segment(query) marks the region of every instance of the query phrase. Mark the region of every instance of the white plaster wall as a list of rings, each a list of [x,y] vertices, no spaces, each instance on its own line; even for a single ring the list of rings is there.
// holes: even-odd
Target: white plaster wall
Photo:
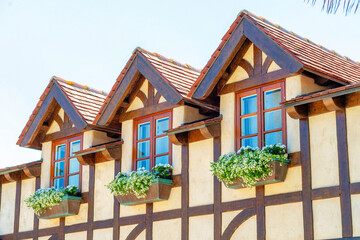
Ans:
[[[65,218],[65,224],[66,226],[71,225],[80,224],[78,223],[83,223],[87,222],[88,204],[86,203],[82,203],[84,204],[80,204],[79,212],[78,214],[73,216],[69,216]]]
[[[41,165],[41,188],[49,188],[50,186],[50,179],[51,161],[51,154],[52,142],[50,141],[42,144],[42,150],[41,154],[43,161]]]
[[[20,232],[24,231],[28,231],[33,229],[33,226],[34,214],[33,210],[27,207],[25,202],[24,200],[29,197],[29,196],[35,192],[35,178],[30,178],[32,179],[22,180],[21,193],[20,211],[19,222],[19,230]]]
[[[238,211],[223,212],[222,215],[222,234],[223,234],[227,227],[230,223],[237,215],[243,211],[244,210],[236,210]]]
[[[340,198],[330,198],[332,199],[321,200],[317,200],[313,201],[313,213],[314,235],[314,239],[324,239],[341,238],[342,234],[341,219]]]
[[[54,218],[56,219],[39,219],[39,229],[41,229],[55,227],[59,226],[60,222],[60,219],[58,218]]]
[[[227,82],[227,84],[228,84],[244,80],[249,78],[249,76],[245,69],[244,70],[241,66],[237,66],[237,67]]]
[[[175,209],[180,209],[181,207],[181,187],[175,187],[177,188],[172,188],[171,191],[169,198],[167,201],[161,201],[153,203],[153,212],[157,212],[170,210]]]
[[[134,224],[132,225],[120,226],[120,233],[119,240],[126,240],[126,239],[131,232],[137,225],[138,224]]]
[[[57,122],[55,121],[53,121],[50,126],[49,129],[46,134],[49,134],[60,131],[60,128]]]
[[[113,218],[113,206],[114,198],[110,191],[105,187],[114,177],[114,161],[106,162],[95,164],[95,178],[94,201],[94,221],[108,219]]]
[[[221,122],[221,154],[224,154],[235,151],[235,122],[234,124],[235,116],[235,93],[233,92],[231,93],[225,94],[220,96],[220,114],[222,114],[223,119]]]
[[[113,240],[113,228],[108,228],[104,229],[100,229],[94,230],[93,235],[93,239],[106,240]]]
[[[256,240],[257,238],[257,233],[256,216],[253,216],[247,220],[237,228],[233,235],[232,234],[231,240],[237,240],[241,239],[252,240]]]
[[[353,230],[353,236],[360,236],[360,199],[360,194],[356,194],[351,196],[351,208],[352,212]]]
[[[346,113],[347,135],[348,152],[349,162],[350,182],[360,182],[360,163],[359,159],[360,153],[360,117],[360,106],[355,106],[357,107],[346,108]]]
[[[251,45],[245,54],[243,58],[244,59],[249,62],[252,67],[254,67],[254,44],[251,44]]]
[[[272,195],[285,193],[290,192],[302,191],[301,169],[299,165],[299,167],[295,167],[289,168],[284,182],[269,184],[265,185],[265,195]]]
[[[146,96],[147,98],[148,96],[148,91],[149,83],[147,79],[146,78],[140,89]],[[154,93],[155,95],[155,90]]]
[[[65,235],[65,240],[85,240],[87,237],[87,232],[85,231],[81,232],[71,233]]]
[[[120,205],[120,217],[124,217],[137,215],[146,214],[146,204],[142,204],[133,206]]]
[[[146,238],[146,230],[145,230],[141,232],[136,239],[137,240],[145,240]]]
[[[16,191],[16,182],[12,182],[10,183],[2,184],[1,200],[0,217],[0,235],[9,234],[13,232],[14,224],[15,205]]]
[[[124,142],[122,148],[121,171],[124,172],[130,172],[132,169],[132,157],[133,137],[133,120],[130,120],[122,122],[122,138]]]
[[[209,204],[213,203],[213,177],[210,171],[210,163],[213,162],[213,139],[204,140],[195,142],[189,144],[189,205],[192,206],[202,205]],[[199,194],[199,189],[201,189],[201,194]]]
[[[133,101],[130,105],[126,111],[127,112],[128,112],[139,109],[144,107],[144,105],[142,101],[139,99],[141,98],[135,97]]]
[[[281,68],[281,67],[277,65],[277,64],[274,60],[270,65],[267,72],[269,73],[274,71],[282,69]]]
[[[191,217],[189,219],[189,239],[194,240],[200,239],[203,240],[212,240],[214,237],[214,232],[213,228],[214,224],[214,216],[212,215],[205,215],[201,216]]]
[[[310,117],[309,116],[310,141],[311,163],[312,185],[313,188],[317,188],[329,186],[334,186],[339,184],[338,159],[337,145],[336,124],[335,111]]]
[[[266,239],[269,240],[289,240],[287,239],[295,240],[299,240],[304,239],[303,219],[302,202],[298,203],[294,203],[278,205],[273,206],[269,206],[265,208],[266,230]]]
[[[181,219],[173,219],[171,220],[157,221],[153,223],[153,239],[160,239],[158,240],[164,239],[179,240],[181,239]]]

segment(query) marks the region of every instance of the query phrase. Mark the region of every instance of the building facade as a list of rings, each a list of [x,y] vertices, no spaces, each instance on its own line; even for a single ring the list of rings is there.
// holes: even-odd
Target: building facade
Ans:
[[[202,71],[140,48],[135,50],[117,79],[109,94],[57,77],[52,78],[19,138],[18,145],[41,150],[42,160],[0,170],[0,239],[7,239],[180,239],[277,239],[360,239],[360,147],[360,64],[355,62],[250,13],[244,10],[238,16],[225,35],[207,64]],[[285,181],[251,188],[229,189],[210,172],[210,163],[218,161],[221,155],[236,151],[243,146],[261,147],[277,143],[286,145],[290,160]],[[105,186],[120,172],[129,172],[141,167],[149,169],[159,163],[170,163],[173,167],[171,192],[168,200],[131,206],[121,205]],[[23,201],[39,188],[62,187],[73,184],[79,187],[82,198],[78,215],[40,220]]]

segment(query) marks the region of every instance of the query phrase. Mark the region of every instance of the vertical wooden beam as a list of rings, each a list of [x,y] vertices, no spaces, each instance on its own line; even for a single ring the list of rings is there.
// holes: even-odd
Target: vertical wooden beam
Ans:
[[[266,236],[265,219],[265,212],[264,193],[264,186],[260,186],[256,187],[256,204],[257,224],[257,239],[260,240],[265,240]]]
[[[65,230],[64,232],[65,228],[65,217],[61,217],[60,220],[60,226],[59,231],[57,235],[58,235],[58,239],[65,239]]]
[[[87,240],[93,240],[93,227],[94,209],[94,199],[95,171],[95,165],[89,165],[89,188],[88,207],[88,214]]]
[[[146,214],[145,218],[146,234],[146,240],[152,240],[153,230],[152,213],[153,215],[153,203],[149,203],[147,204],[146,205]]]
[[[222,229],[222,222],[221,203],[221,186],[222,188],[221,182],[216,178],[218,177],[214,176],[214,240],[219,240],[221,239]],[[217,137],[213,139],[213,157],[214,162],[217,162],[221,154],[221,137]]]
[[[188,214],[189,202],[189,144],[187,143],[181,146],[182,171],[182,173],[181,178],[182,176],[181,197],[181,211],[182,215],[181,238],[183,240],[188,240],[189,238],[189,218]]]
[[[309,126],[309,118],[299,119],[300,123],[300,146],[301,152],[300,154],[302,171],[302,188],[303,210],[304,236],[304,240],[309,240],[313,239],[314,235],[313,228],[313,215],[311,195],[312,186],[311,181],[311,162],[310,149]]]
[[[38,236],[39,224],[39,220],[35,214],[34,214],[33,231],[33,240],[38,240]],[[40,176],[38,177],[36,177],[35,184],[35,191],[39,189],[40,187]]]
[[[337,142],[338,158],[339,168],[340,194],[341,209],[342,229],[342,237],[352,237],[353,232],[352,227],[352,219],[351,202],[350,187],[349,164],[347,142],[347,135],[346,116],[345,109],[341,111],[336,111],[336,120]]]
[[[18,237],[17,235],[19,231],[20,207],[21,199],[21,180],[17,180],[16,183],[16,189],[15,206],[14,224],[14,229],[13,231],[14,235],[14,239],[18,239]]]
[[[114,218],[113,227],[113,239],[119,239],[119,227],[120,205],[118,201],[114,195],[114,214],[113,220]],[[117,160],[115,160],[114,175],[116,176],[119,171],[120,173],[121,167],[121,159]]]
[[[254,70],[253,74],[256,75],[260,75],[262,72],[262,52],[259,48],[254,45],[254,51],[253,55],[254,59]]]

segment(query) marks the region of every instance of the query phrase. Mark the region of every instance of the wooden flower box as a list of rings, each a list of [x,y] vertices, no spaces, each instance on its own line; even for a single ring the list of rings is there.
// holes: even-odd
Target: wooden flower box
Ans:
[[[155,178],[150,186],[150,187],[146,194],[146,197],[142,198],[138,198],[134,195],[136,194],[119,195],[115,196],[121,205],[136,205],[146,203],[151,203],[164,200],[168,200],[171,190],[173,181],[170,179]]]
[[[286,177],[288,166],[290,161],[285,161],[282,163],[278,160],[274,160],[272,163],[271,168],[273,173],[272,176],[268,176],[266,179],[262,179],[255,184],[254,186],[261,186],[266,184],[270,184],[284,181]],[[228,188],[233,189],[237,189],[247,187],[243,185],[243,181],[241,179],[237,179],[237,181],[232,184],[229,184]]]
[[[40,219],[49,219],[63,217],[75,215],[77,215],[79,211],[80,205],[80,203],[82,199],[81,197],[69,196],[64,196],[63,195],[62,200],[59,204],[52,207],[52,208],[48,207],[46,211],[37,216]]]

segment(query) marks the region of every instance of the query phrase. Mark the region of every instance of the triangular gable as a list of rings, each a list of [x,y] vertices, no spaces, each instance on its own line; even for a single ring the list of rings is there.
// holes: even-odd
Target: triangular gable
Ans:
[[[187,95],[192,85],[199,75],[199,72],[189,66],[181,65],[172,60],[163,57],[157,54],[154,54],[140,48],[137,48],[123,70],[100,111],[94,122],[96,125],[110,125],[117,113],[124,113],[129,106],[135,99],[140,88],[146,79],[154,88],[166,101],[170,105],[174,105],[179,103],[182,101],[192,101],[185,95]],[[138,96],[144,100],[144,97]]]
[[[260,49],[290,75],[299,72],[303,66],[294,56],[286,51],[268,36],[245,15],[239,15],[238,17],[225,35],[222,42],[209,61],[207,65],[203,70],[199,78],[190,91],[189,96],[198,99],[206,99],[211,93],[219,81],[221,76],[239,52],[241,48],[247,47],[246,44],[252,43]],[[243,56],[237,56],[240,60]]]
[[[73,126],[80,131],[86,128],[93,120],[104,101],[106,96],[89,89],[84,90],[77,84],[63,80],[57,77],[53,77],[45,90],[25,127],[22,132],[17,143],[19,145],[25,147],[29,147],[37,149],[41,149],[41,141],[42,139],[48,131],[53,121],[57,121],[60,126],[64,124]],[[61,108],[64,110],[65,114],[64,120],[59,119],[58,113]]]

